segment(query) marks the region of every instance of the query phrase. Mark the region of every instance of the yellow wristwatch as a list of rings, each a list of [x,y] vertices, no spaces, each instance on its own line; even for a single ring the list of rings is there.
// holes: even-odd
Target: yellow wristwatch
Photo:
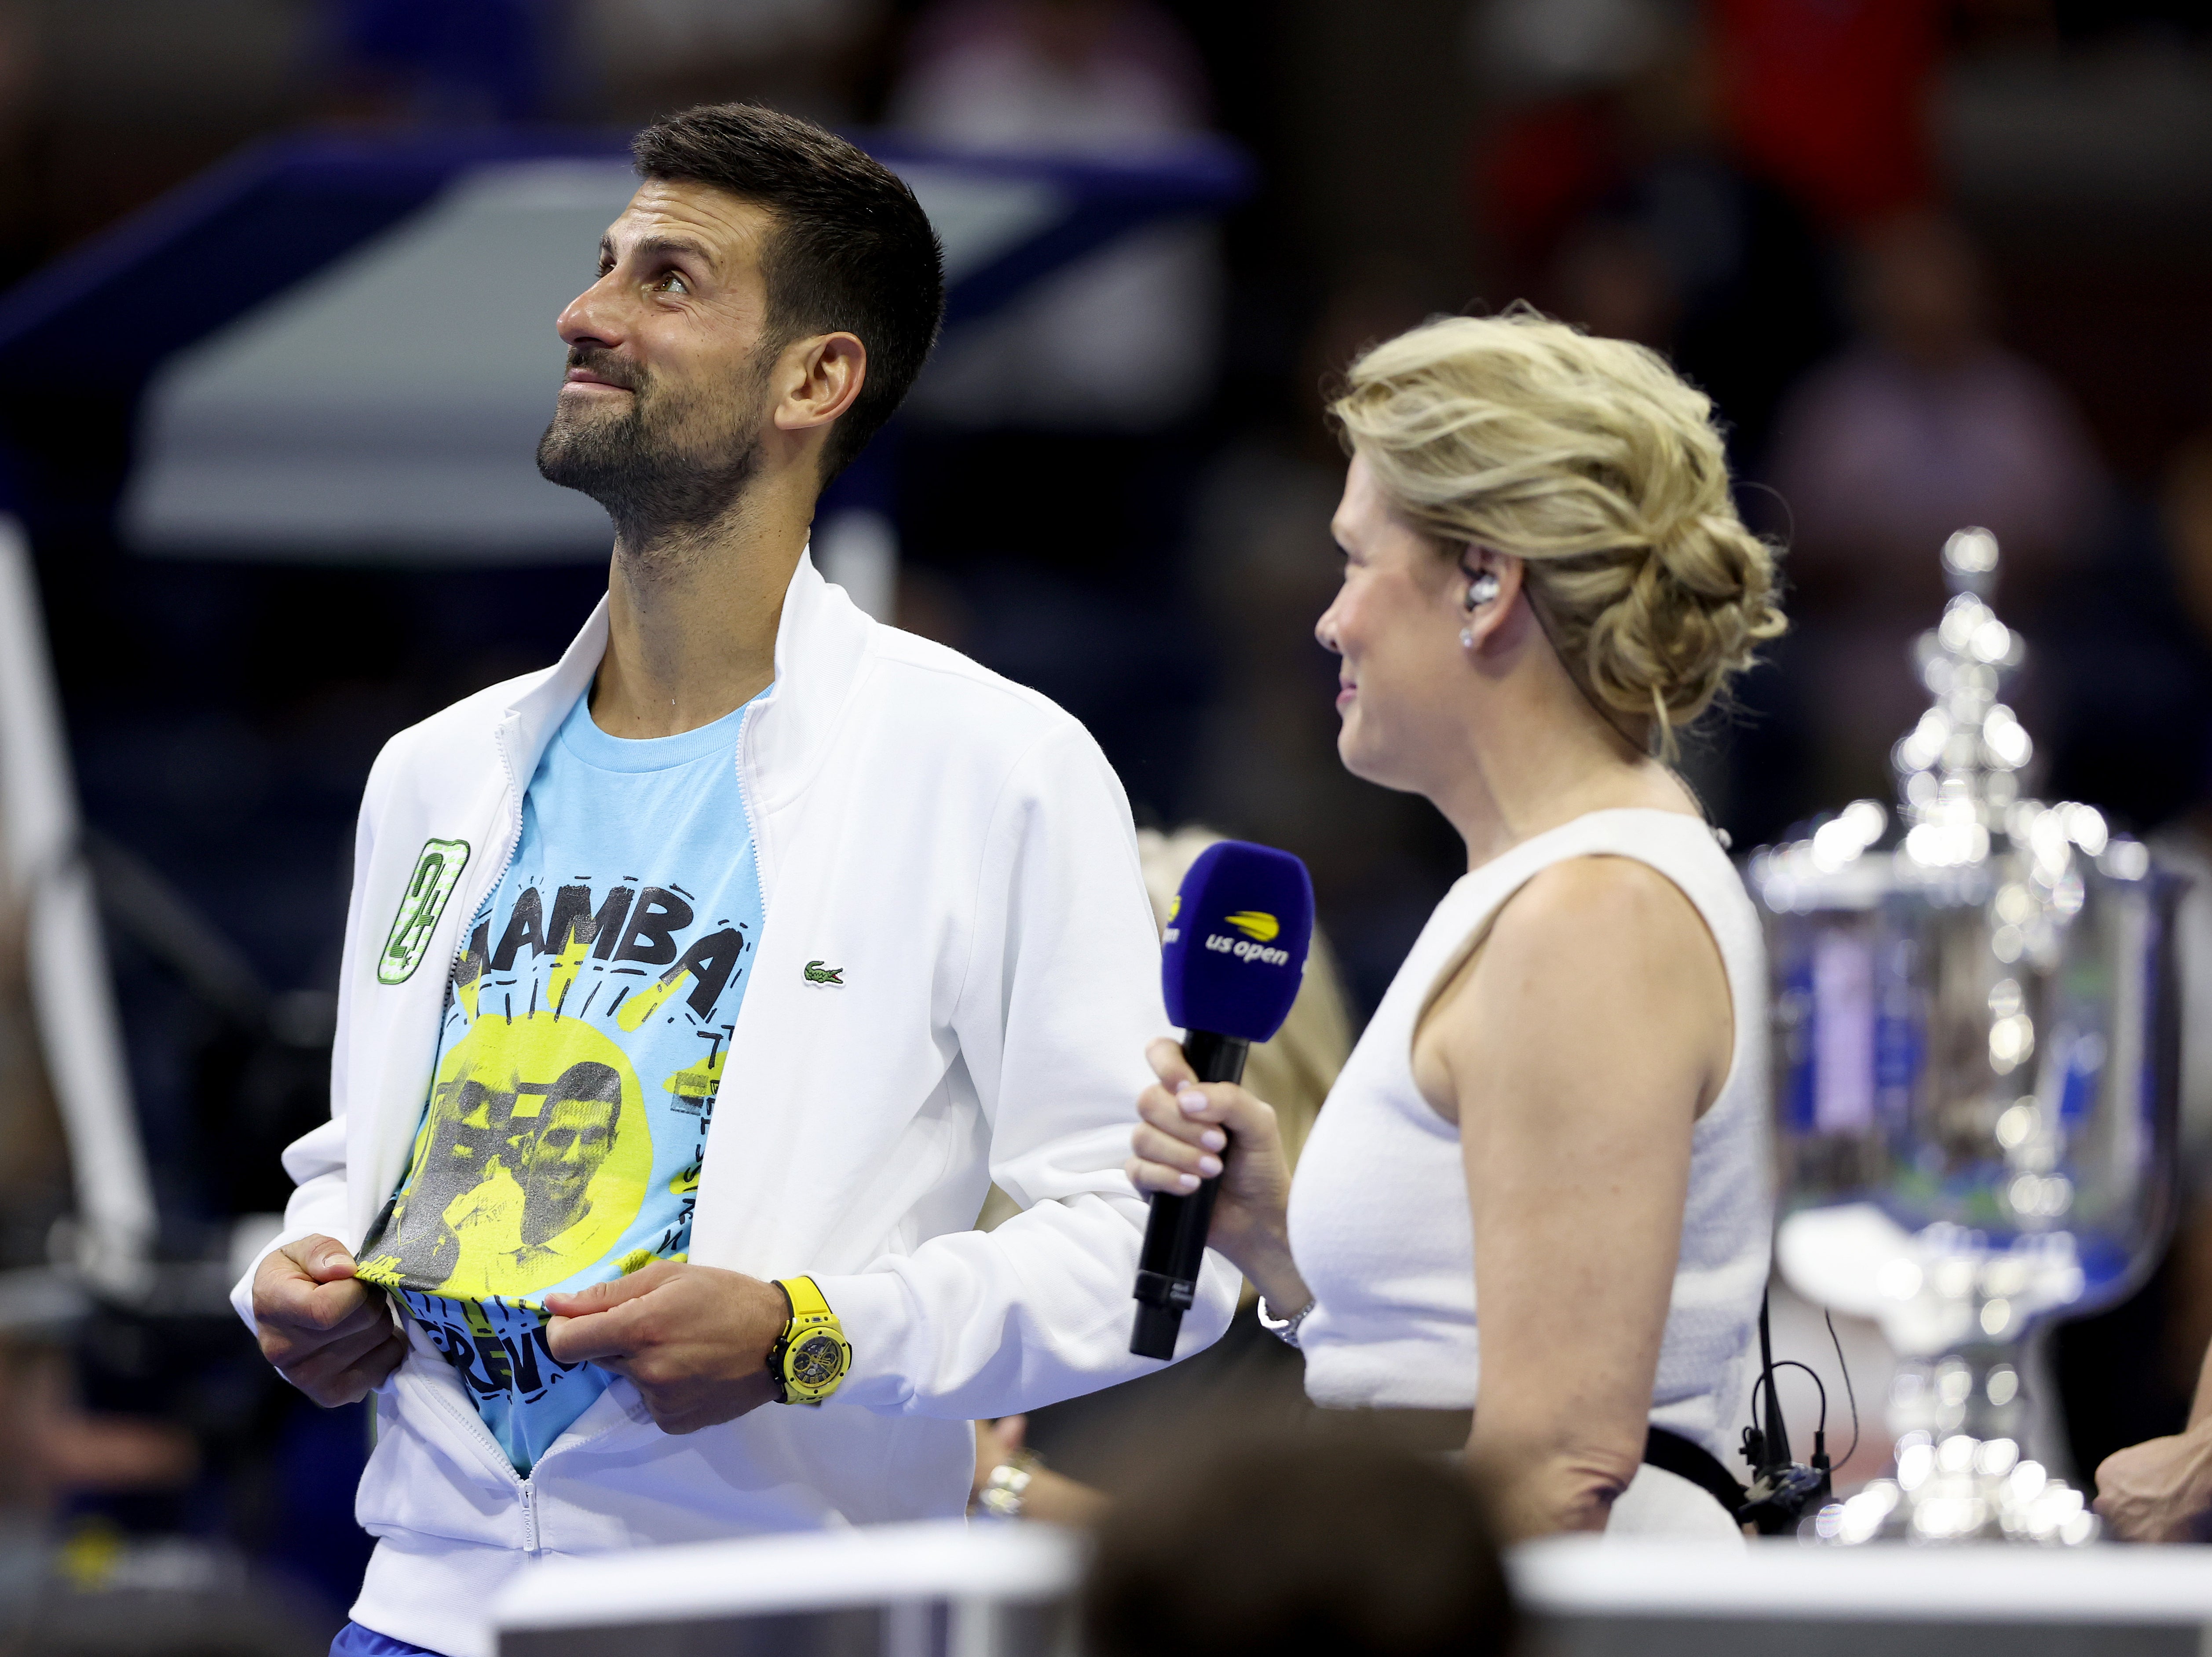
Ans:
[[[817,1405],[836,1391],[852,1366],[852,1351],[837,1318],[811,1277],[777,1280],[790,1302],[793,1314],[767,1356],[769,1369],[781,1385],[782,1403]]]

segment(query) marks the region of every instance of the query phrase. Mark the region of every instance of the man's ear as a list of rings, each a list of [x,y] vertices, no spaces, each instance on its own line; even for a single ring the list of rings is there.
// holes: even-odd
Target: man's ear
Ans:
[[[825,426],[850,410],[865,382],[867,359],[864,343],[853,333],[840,331],[798,340],[787,348],[777,367],[781,392],[775,407],[774,422],[780,430],[796,433]]]

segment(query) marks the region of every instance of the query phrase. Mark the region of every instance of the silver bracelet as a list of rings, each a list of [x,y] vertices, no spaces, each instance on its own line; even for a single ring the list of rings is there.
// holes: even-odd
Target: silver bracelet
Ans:
[[[1273,1315],[1264,1295],[1258,1299],[1256,1309],[1258,1320],[1261,1327],[1293,1349],[1300,1347],[1300,1326],[1314,1309],[1316,1303],[1310,1296],[1303,1307],[1286,1319],[1279,1319]]]

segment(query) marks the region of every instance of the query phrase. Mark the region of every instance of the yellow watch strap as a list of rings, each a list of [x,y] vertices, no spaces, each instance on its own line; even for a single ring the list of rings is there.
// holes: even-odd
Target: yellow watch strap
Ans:
[[[809,1276],[777,1280],[791,1301],[793,1325],[811,1316],[830,1314],[830,1309],[818,1286]]]

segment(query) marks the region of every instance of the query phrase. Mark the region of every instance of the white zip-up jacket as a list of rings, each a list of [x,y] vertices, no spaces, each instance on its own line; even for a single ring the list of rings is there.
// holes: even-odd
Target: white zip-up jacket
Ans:
[[[801,558],[781,614],[773,689],[742,721],[736,759],[764,890],[765,920],[734,1031],[697,1193],[690,1259],[767,1278],[811,1273],[844,1325],[854,1364],[839,1392],[820,1410],[773,1405],[692,1435],[665,1435],[619,1377],[520,1478],[441,1356],[416,1331],[412,1354],[377,1393],[378,1440],[357,1496],[358,1520],[380,1539],[353,1614],[368,1628],[456,1657],[490,1657],[483,1613],[497,1582],[527,1558],[815,1527],[959,1514],[973,1474],[971,1419],[1020,1412],[1152,1368],[1127,1351],[1145,1209],[1122,1173],[1148,1041],[1165,1030],[1157,944],[1125,795],[1094,741],[1071,715],[950,650],[872,622]],[[334,1051],[331,1120],[286,1150],[297,1187],[276,1245],[319,1232],[356,1248],[403,1175],[431,1080],[446,986],[467,924],[514,852],[523,788],[605,652],[604,604],[555,667],[480,692],[392,738],[371,771],[359,823]],[[466,858],[410,974],[386,949],[428,841],[461,842]],[[1212,1256],[1181,1350],[1217,1339],[1234,1308],[1234,1274]],[[988,1235],[971,1227],[994,1179],[1026,1211]],[[233,1300],[251,1324],[251,1270]],[[809,962],[836,969],[839,985],[810,980]]]

